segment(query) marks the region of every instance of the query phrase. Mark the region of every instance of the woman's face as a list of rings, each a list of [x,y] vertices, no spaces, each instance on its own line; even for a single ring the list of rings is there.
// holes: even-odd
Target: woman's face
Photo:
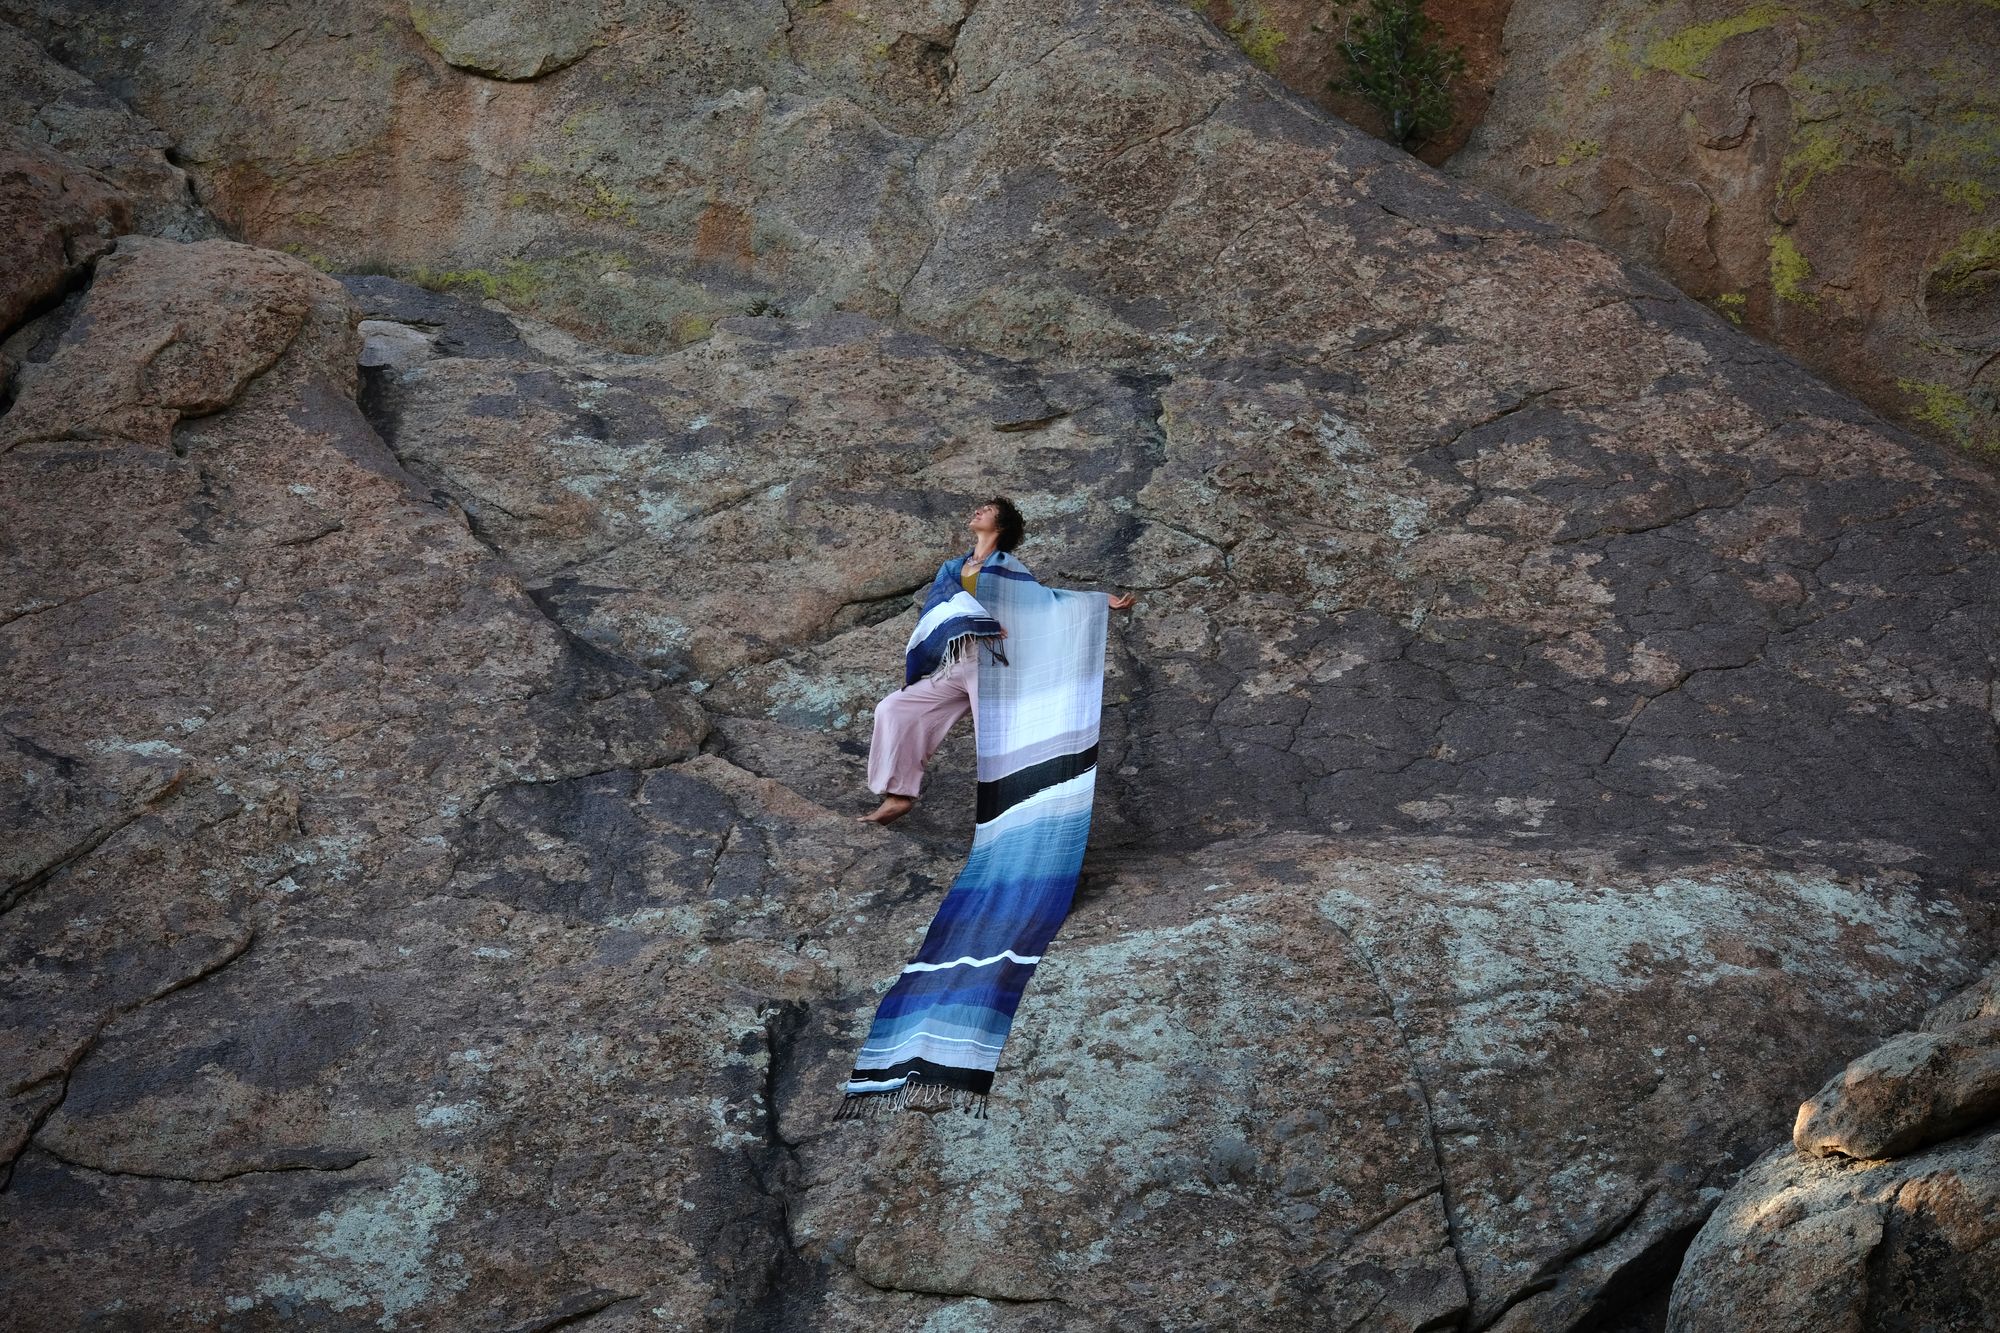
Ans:
[[[982,532],[996,531],[999,519],[998,507],[988,502],[976,508],[972,513],[968,522],[968,527],[975,531]]]

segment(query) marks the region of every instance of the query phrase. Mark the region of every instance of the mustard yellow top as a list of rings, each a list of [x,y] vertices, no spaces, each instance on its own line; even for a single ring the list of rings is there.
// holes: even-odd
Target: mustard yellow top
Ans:
[[[968,558],[962,570],[961,581],[968,594],[976,595],[976,583],[980,566],[974,563],[972,559]]]

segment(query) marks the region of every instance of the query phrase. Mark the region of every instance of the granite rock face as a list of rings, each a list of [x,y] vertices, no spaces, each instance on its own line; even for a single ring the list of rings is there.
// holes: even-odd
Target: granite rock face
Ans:
[[[66,159],[72,171],[84,171],[104,181],[129,202],[129,225],[118,228],[185,240],[215,237],[216,226],[194,197],[187,175],[168,158],[173,140],[87,78],[51,60],[37,44],[12,25],[0,21],[0,133],[9,133],[47,153]]]
[[[1465,50],[1468,72],[1451,86],[1454,124],[1414,152],[1453,175],[1646,266],[1919,433],[1978,453],[2000,449],[2000,285],[1995,278],[2000,161],[1992,135],[1997,107],[1988,71],[2000,49],[2000,28],[1989,7],[1659,3],[1581,4],[1566,0],[1434,0],[1425,7],[1446,42]],[[1287,0],[1216,0],[1194,6],[1275,78],[1342,119],[1386,137],[1379,110],[1325,85],[1346,70],[1337,44],[1367,6],[1300,5]]]
[[[1914,430],[1975,451],[2000,450],[2000,217],[2000,154],[1995,154],[1993,56],[2000,47],[2000,14],[1985,6],[1710,5],[1522,0],[1507,12],[1501,75],[1483,118],[1446,170],[1654,269]]]
[[[1992,1066],[2000,1057],[2000,1032],[1987,1014],[2000,982],[2000,971],[1929,1013],[1920,1031],[1901,1034],[1859,1058],[1801,1109],[1794,1145],[1767,1153],[1729,1192],[1692,1245],[1672,1293],[1670,1326],[1681,1333],[1773,1333],[1787,1329],[1915,1330],[1987,1328],[2000,1318],[2000,1103],[1991,1096]],[[1966,1095],[1981,1065],[1986,1071],[1986,1096]]]
[[[0,328],[11,330],[54,300],[87,271],[90,263],[111,248],[114,238],[130,229],[130,202],[108,182],[57,155],[11,136],[0,140],[0,242],[9,261],[0,281]]]
[[[598,10],[585,52],[538,77],[494,79],[452,63],[401,8],[8,7],[177,138],[175,156],[248,244],[128,236],[81,271],[90,284],[18,333],[18,394],[0,420],[0,604],[4,1122],[0,1300],[72,1327],[1191,1329],[1198,1327],[1565,1330],[1660,1309],[1685,1242],[1799,1102],[1994,956],[1996,479],[1869,413],[1636,268],[1407,160],[1277,90],[1207,25],[1172,7],[983,3],[973,10]],[[916,594],[991,492],[1016,495],[1033,529],[1021,556],[1049,583],[1140,592],[1112,636],[1092,847],[1074,911],[1028,993],[990,1116],[831,1121],[856,1043],[964,858],[973,790],[969,728],[946,741],[917,811],[888,829],[858,823],[873,702],[897,684]],[[560,227],[504,192],[538,178],[518,165],[570,138],[619,186],[630,168],[694,211],[585,219],[626,257],[572,289],[510,279]],[[273,245],[359,262],[364,234],[459,275],[327,277]],[[553,49],[575,10],[521,9],[519,60]],[[175,75],[114,36],[145,24],[188,53]],[[330,114],[325,71],[398,95]],[[310,197],[345,200],[311,248],[294,231]],[[822,228],[787,252],[760,241],[786,215]],[[440,124],[482,136],[452,158]],[[675,325],[669,283],[705,321]]]
[[[0,22],[0,256],[0,404],[13,398],[12,372],[44,333],[36,320],[86,281],[92,262],[110,250],[117,236],[133,231],[191,239],[216,234],[214,224],[195,203],[184,175],[166,159],[167,138],[79,75],[57,65],[13,26]]]

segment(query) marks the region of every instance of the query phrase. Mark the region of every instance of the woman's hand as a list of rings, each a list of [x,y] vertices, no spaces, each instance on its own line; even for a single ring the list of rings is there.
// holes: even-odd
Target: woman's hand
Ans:
[[[1109,606],[1113,609],[1121,610],[1128,609],[1136,603],[1136,594],[1129,593],[1110,597]]]

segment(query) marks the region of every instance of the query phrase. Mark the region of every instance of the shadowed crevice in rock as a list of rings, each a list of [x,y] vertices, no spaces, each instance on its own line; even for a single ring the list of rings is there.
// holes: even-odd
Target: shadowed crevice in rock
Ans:
[[[778,1112],[781,1083],[796,1080],[791,1064],[796,1045],[811,1020],[811,1005],[796,1000],[761,1005],[764,1082],[760,1093],[764,1138],[751,1167],[757,1189],[769,1200],[770,1226],[775,1245],[758,1297],[739,1306],[730,1327],[746,1331],[808,1329],[819,1326],[819,1315],[825,1301],[827,1261],[802,1253],[792,1234],[792,1217],[804,1185],[804,1170],[797,1151],[799,1145],[784,1138]]]
[[[1672,1287],[1686,1254],[1707,1215],[1702,1216],[1651,1241],[1638,1255],[1625,1262],[1613,1272],[1593,1301],[1571,1327],[1575,1333],[1658,1333],[1665,1328]]]
[[[344,1153],[336,1149],[318,1150],[300,1160],[282,1161],[260,1166],[251,1166],[213,1174],[188,1175],[110,1168],[66,1156],[32,1141],[29,1150],[42,1154],[67,1168],[102,1175],[195,1184],[221,1183],[244,1176],[293,1171],[338,1172],[348,1170],[371,1159],[364,1153]]]
[[[1465,1302],[1456,1310],[1439,1315],[1439,1327],[1460,1327],[1472,1311],[1471,1301],[1475,1293],[1472,1277],[1466,1268],[1459,1247],[1458,1221],[1452,1201],[1452,1186],[1438,1141],[1439,1127],[1433,1110],[1432,1095],[1416,1053],[1411,1047],[1395,995],[1383,983],[1372,960],[1338,921],[1327,922],[1351,955],[1363,966],[1378,992],[1383,1009],[1394,1024],[1406,1063],[1402,1072],[1413,1083],[1422,1101],[1425,1137],[1430,1147],[1435,1173],[1435,1191],[1443,1210],[1445,1239],[1458,1273]],[[1415,1200],[1399,1205],[1399,1210]]]
[[[185,774],[177,771],[158,787],[142,796],[137,805],[98,828],[90,830],[80,841],[58,852],[53,858],[33,867],[0,891],[0,916],[10,911],[56,875],[81,859],[162,803],[171,800],[181,789]],[[10,738],[19,747],[40,749],[21,738]],[[38,757],[55,759],[58,770],[63,766],[61,758],[44,751]]]

